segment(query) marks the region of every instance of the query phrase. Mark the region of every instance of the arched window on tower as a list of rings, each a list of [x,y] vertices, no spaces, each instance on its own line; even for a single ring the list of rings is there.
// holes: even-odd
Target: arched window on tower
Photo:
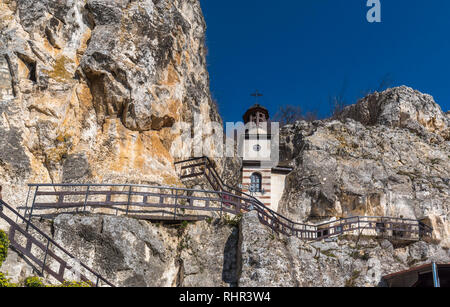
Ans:
[[[251,180],[250,191],[254,193],[260,193],[262,190],[262,178],[261,174],[257,173],[253,173],[250,178]]]

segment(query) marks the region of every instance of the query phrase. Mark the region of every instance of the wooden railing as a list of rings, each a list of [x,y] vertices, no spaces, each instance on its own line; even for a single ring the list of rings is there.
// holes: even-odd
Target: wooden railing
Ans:
[[[356,216],[358,217],[352,217],[340,219],[336,221],[325,223],[318,225],[318,237],[322,239],[338,236],[348,232],[361,231],[368,235],[387,237],[391,237],[399,239],[410,240],[419,240],[424,237],[431,237],[433,229],[427,225],[417,220],[400,218],[384,217]]]
[[[9,226],[9,237],[10,245],[18,252],[22,254],[32,262],[41,275],[46,272],[58,281],[62,283],[66,281],[78,281],[74,279],[79,277],[79,279],[93,286],[107,286],[114,287],[114,285],[106,280],[106,279],[83,263],[79,261],[70,253],[58,244],[46,234],[30,222],[32,221],[26,219],[4,201],[0,200],[0,218],[4,220]],[[14,221],[13,218],[22,221],[22,226]]]
[[[217,172],[211,160],[207,157],[201,157],[175,163],[180,175],[180,180],[192,179],[204,176],[214,190],[224,191],[250,199],[262,210],[266,212],[276,220],[281,222],[272,225],[266,221],[262,220],[263,223],[272,227],[281,227],[283,232],[289,235],[294,235],[303,239],[320,240],[340,235],[351,232],[362,231],[377,236],[384,236],[405,239],[420,240],[423,236],[431,237],[433,229],[429,226],[417,220],[387,217],[354,217],[344,218],[339,220],[318,225],[311,225],[296,223],[290,220],[266,207],[256,198],[237,189],[225,184]]]
[[[51,218],[63,213],[96,213],[126,216],[147,220],[155,219],[164,220],[195,220],[210,217],[211,213],[239,215],[253,210],[257,212],[260,222],[269,227],[275,232],[290,236],[295,236],[303,240],[313,241],[358,232],[370,235],[412,240],[417,240],[432,236],[433,228],[417,220],[388,217],[350,217],[318,225],[312,225],[295,222],[266,207],[254,197],[225,184],[208,158],[201,158],[177,163],[182,180],[205,176],[214,191],[142,185],[98,184],[29,184],[29,193],[22,216],[10,206],[0,200],[0,217],[10,225],[9,238],[13,247],[34,262],[41,272],[47,272],[59,281],[64,283],[66,274],[74,269],[68,262],[76,259],[47,235],[32,224],[32,217]],[[95,285],[113,286],[110,282],[84,264],[77,261],[82,271],[81,280],[91,282],[95,279]],[[12,217],[23,222],[22,226],[13,221]],[[198,215],[203,212],[207,215]]]
[[[25,205],[25,215],[29,218],[36,216],[49,217],[63,213],[89,212],[121,215],[144,219],[149,219],[153,217],[162,217],[168,219],[183,219],[191,213],[195,214],[199,212],[217,212],[221,214],[226,213],[238,215],[251,205],[252,201],[229,193],[213,191],[141,185],[95,184],[29,184],[30,189],[34,189],[31,206]]]
[[[271,210],[263,205],[253,197],[241,196],[227,192],[140,185],[131,185],[67,184],[30,184],[30,189],[34,189],[31,206],[25,206],[25,215],[30,222],[32,217],[51,217],[64,213],[81,213],[86,212],[127,216],[139,219],[150,220],[192,220],[208,218],[213,212],[221,216],[224,214],[239,215],[253,210],[257,211],[259,219],[263,224],[268,226],[275,232],[290,236],[295,236],[304,240],[319,240],[359,230],[368,231],[373,230],[375,235],[413,239],[418,240],[422,237],[431,235],[432,228],[416,220],[401,219],[385,217],[351,217],[332,222],[319,225],[312,225],[295,222]]]

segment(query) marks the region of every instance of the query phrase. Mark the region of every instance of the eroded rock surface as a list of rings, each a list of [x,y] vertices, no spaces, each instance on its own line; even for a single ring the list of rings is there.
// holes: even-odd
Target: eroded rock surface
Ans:
[[[84,263],[88,265],[117,286],[212,287],[227,287],[231,286],[248,287],[338,287],[351,286],[366,287],[383,286],[382,276],[432,262],[446,263],[450,261],[450,251],[434,243],[414,242],[407,244],[367,237],[344,237],[332,242],[307,242],[294,238],[277,235],[260,223],[255,211],[244,215],[238,227],[231,225],[224,220],[213,220],[173,226],[138,221],[124,217],[93,215],[59,215],[53,224],[36,222],[62,246]],[[14,282],[21,282],[26,277],[34,275],[31,266],[11,250],[1,270],[7,272]],[[57,283],[46,274],[44,279],[48,283]]]
[[[238,268],[238,244],[239,232],[237,227],[230,226],[220,220],[213,220],[210,222],[203,222],[189,225],[183,233],[181,237],[180,247],[181,251],[180,258],[182,266],[181,268],[181,279],[179,285],[185,287],[227,287],[237,285],[239,275]]]
[[[2,151],[0,155],[0,183],[3,187],[3,198],[13,205],[23,205],[26,197],[26,182],[88,182],[141,183],[175,185],[180,184],[173,163],[176,157],[190,156],[190,152],[177,144],[181,122],[192,123],[196,112],[199,116],[196,125],[202,127],[212,122],[222,122],[215,105],[211,100],[209,89],[209,77],[206,69],[205,24],[199,2],[190,0],[139,1],[79,0],[68,1],[28,0],[0,0],[0,135]]]
[[[232,286],[238,283],[238,228],[227,224],[224,220],[211,220],[189,224],[165,225],[121,217],[98,215],[59,215],[52,224],[35,222],[60,245],[82,262],[100,274],[116,286],[127,287],[197,287]],[[25,278],[37,274],[15,251],[11,250],[1,269],[15,282],[22,282]],[[57,283],[57,281],[45,273],[45,283]],[[43,255],[39,254],[38,258],[43,260]],[[52,265],[51,259],[48,264]]]
[[[321,221],[329,219],[359,215],[400,217],[416,219],[423,219],[435,229],[434,236],[445,247],[450,247],[450,142],[444,138],[449,126],[445,115],[429,95],[424,95],[405,87],[401,87],[376,94],[347,109],[358,121],[348,118],[337,121],[328,120],[311,123],[301,122],[285,127],[282,134],[283,158],[291,162],[295,169],[287,179],[285,192],[279,208],[282,213],[297,221]],[[369,100],[380,108],[373,122],[369,118],[366,107]],[[395,120],[402,112],[418,115],[400,123]]]
[[[342,287],[346,286],[367,287],[384,286],[381,280],[383,276],[435,261],[441,263],[447,263],[450,259],[450,251],[437,245],[423,242],[418,242],[405,246],[395,246],[387,240],[378,240],[367,238],[342,238],[334,242],[322,242],[308,243],[293,237],[283,237],[272,233],[271,229],[261,224],[255,211],[243,216],[240,232],[240,240],[242,256],[242,270],[239,282],[239,287]]]
[[[178,272],[174,270],[177,259],[177,243],[169,232],[147,223],[131,219],[106,216],[79,216],[61,215],[54,220],[54,238],[80,260],[96,270],[115,284],[128,287],[137,286],[173,286]]]
[[[439,105],[435,103],[433,97],[403,85],[402,87],[392,88],[380,93],[376,92],[360,100],[357,104],[348,107],[337,117],[344,118],[351,118],[360,122],[365,125],[383,125],[391,127],[398,127],[407,129],[425,137],[429,133],[440,136],[445,140],[450,141],[450,121]],[[441,138],[436,141],[442,141]]]

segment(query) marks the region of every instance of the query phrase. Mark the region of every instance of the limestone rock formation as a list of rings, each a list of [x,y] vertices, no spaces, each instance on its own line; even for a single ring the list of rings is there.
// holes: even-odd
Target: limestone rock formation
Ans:
[[[449,127],[448,118],[430,96],[424,95],[405,87],[401,87],[374,94],[360,101],[357,105],[348,107],[345,111],[341,121],[328,120],[311,123],[301,122],[285,127],[282,136],[284,159],[289,160],[296,170],[287,178],[285,193],[279,207],[282,213],[297,221],[316,221],[356,215],[405,217],[403,218],[423,219],[435,228],[434,236],[443,246],[450,247],[450,142],[446,137]],[[370,111],[370,105],[377,105],[378,109],[375,117]]]
[[[337,116],[340,118],[351,118],[360,122],[365,125],[384,125],[390,127],[397,127],[404,128],[424,136],[429,133],[440,136],[445,140],[450,141],[450,122],[445,113],[443,113],[439,105],[434,102],[433,97],[408,87],[400,87],[389,89],[381,93],[375,92],[362,99],[355,105],[350,106],[344,109],[342,113]],[[438,138],[437,141],[443,141]]]
[[[283,128],[280,157],[295,169],[287,179],[285,194],[279,206],[281,213],[297,221],[313,222],[354,215],[376,215],[423,219],[435,229],[434,238],[439,244],[419,242],[405,246],[397,246],[388,241],[340,239],[335,242],[306,243],[294,238],[280,237],[260,224],[254,212],[245,215],[238,229],[224,220],[213,220],[175,226],[161,225],[120,217],[96,215],[60,215],[52,223],[35,221],[53,238],[81,260],[119,286],[342,286],[379,286],[381,276],[430,261],[450,262],[450,113],[444,113],[431,97],[404,86],[373,94],[344,110],[336,120],[297,123]],[[0,0],[0,169],[0,183],[3,187],[3,198],[15,207],[24,205],[27,194],[26,182],[47,182],[140,183],[160,185],[180,185],[173,163],[178,158],[190,156],[191,149],[178,138],[203,129],[207,133],[222,129],[220,116],[210,96],[205,54],[205,24],[198,0]],[[15,282],[29,276],[33,269],[11,250],[2,268]],[[214,159],[227,184],[238,183],[241,160],[237,159]],[[210,142],[206,147],[213,154],[218,143]],[[195,125],[185,129],[184,122]],[[194,186],[206,183],[192,182]]]
[[[395,246],[387,240],[376,240],[365,238],[360,240],[356,238],[350,239],[340,239],[335,242],[323,242],[307,243],[292,237],[280,237],[272,233],[270,229],[260,224],[256,212],[251,212],[243,217],[240,230],[240,242],[242,255],[241,262],[241,273],[239,281],[239,287],[342,287],[346,286],[357,287],[370,287],[383,286],[382,277],[397,272],[434,261],[446,263],[450,260],[450,254],[449,250],[436,245],[419,242],[406,246]]]
[[[69,1],[37,0],[0,0],[0,147],[0,184],[4,186],[3,197],[13,205],[23,205],[26,197],[26,182],[90,182],[139,183],[175,185],[179,184],[173,163],[177,157],[189,155],[189,151],[177,145],[181,122],[193,123],[195,113],[200,114],[196,124],[202,126],[212,122],[222,122],[215,105],[210,99],[209,78],[206,68],[205,25],[199,2],[195,0],[132,1],[114,0],[73,0]]]
[[[305,242],[293,237],[286,237],[279,235],[260,223],[257,213],[253,211],[243,215],[238,227],[220,219],[179,225],[159,225],[127,218],[96,215],[59,215],[53,224],[34,222],[51,234],[55,240],[84,263],[90,266],[117,286],[154,286],[205,287],[327,287],[361,286],[368,287],[383,286],[382,276],[434,261],[445,263],[450,262],[450,251],[438,245],[424,242],[413,242],[408,245],[401,245],[384,239],[348,237],[338,239],[334,242]],[[25,278],[35,274],[30,266],[11,249],[0,271],[7,273],[12,282],[21,282]],[[45,283],[56,283],[53,279],[45,274]]]
[[[180,278],[179,285],[185,287],[225,287],[234,286],[238,284],[239,254],[239,248],[238,244],[239,232],[238,227],[228,224],[224,220],[216,219],[209,222],[202,222],[188,225],[181,236],[180,249]]]
[[[238,228],[221,220],[212,220],[188,224],[168,225],[146,222],[124,217],[96,215],[58,215],[53,224],[34,222],[47,233],[52,235],[53,239],[81,261],[93,269],[115,285],[123,287],[207,287],[236,285],[238,281]],[[22,282],[25,278],[36,274],[28,264],[11,249],[0,271],[5,273],[16,283]],[[53,278],[45,274],[45,283],[59,284]]]
[[[61,215],[54,221],[55,233],[54,237],[56,241],[64,246],[77,257],[80,261],[85,262],[111,281],[122,286],[173,286],[178,272],[175,269],[177,244],[168,233],[160,230],[150,224],[131,219],[103,216],[83,217],[79,216]]]

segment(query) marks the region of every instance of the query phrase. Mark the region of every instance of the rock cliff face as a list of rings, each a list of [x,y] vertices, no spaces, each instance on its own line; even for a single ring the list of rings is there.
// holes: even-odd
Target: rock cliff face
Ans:
[[[282,134],[284,155],[284,159],[291,160],[295,170],[288,178],[284,195],[279,207],[281,212],[296,220],[311,221],[359,215],[400,217],[418,219],[424,219],[435,228],[435,239],[440,240],[443,246],[450,247],[450,143],[448,136],[450,125],[449,119],[432,98],[406,87],[399,87],[371,95],[345,110],[341,116],[341,121],[320,121],[312,123],[301,122],[285,128]]]
[[[338,117],[342,119],[351,118],[367,126],[382,125],[393,128],[397,127],[406,129],[428,139],[429,141],[442,143],[444,141],[450,141],[450,123],[448,114],[443,113],[441,108],[434,101],[433,97],[407,87],[401,87],[389,89],[381,93],[375,92],[362,99],[355,105],[347,107]]]
[[[324,242],[306,243],[293,237],[279,237],[273,234],[270,229],[260,224],[257,216],[254,212],[244,216],[241,225],[240,236],[241,254],[242,252],[239,286],[245,287],[368,287],[385,286],[382,280],[383,276],[405,270],[411,267],[432,262],[447,263],[450,259],[449,250],[436,245],[419,242],[406,246],[396,246],[386,240],[375,240],[367,238],[360,239],[354,238],[341,238],[335,242]]]
[[[450,251],[438,245],[422,242],[418,242],[407,245],[396,245],[386,240],[354,237],[341,238],[335,242],[321,242],[309,243],[290,237],[278,236],[259,222],[256,211],[244,215],[238,227],[223,220],[214,220],[179,226],[158,225],[126,218],[94,215],[84,216],[60,215],[55,220],[53,226],[47,223],[40,224],[40,228],[46,228],[49,234],[53,228],[53,238],[82,261],[89,265],[117,286],[165,286],[194,287],[226,287],[230,286],[249,287],[306,287],[383,286],[382,276],[434,261],[445,263],[450,261]],[[0,270],[7,273],[13,282],[19,282],[33,274],[32,268],[28,265],[12,250]],[[56,282],[46,276],[46,283]]]
[[[237,227],[219,219],[187,224],[165,225],[121,217],[94,215],[59,215],[53,223],[34,221],[40,228],[52,235],[53,239],[80,260],[118,287],[224,287],[236,285],[238,281],[238,244],[239,232]],[[0,271],[6,273],[13,282],[20,283],[27,277],[35,274],[30,266],[11,249]],[[59,284],[53,278],[45,274],[45,283]]]
[[[432,97],[404,87],[370,95],[342,112],[337,119],[311,123],[301,122],[283,128],[281,157],[295,168],[287,179],[285,192],[279,208],[281,213],[295,220],[312,222],[354,215],[402,216],[406,218],[423,219],[435,229],[434,235],[439,244],[420,242],[404,246],[395,246],[388,241],[343,239],[330,243],[306,243],[293,238],[278,237],[259,223],[254,213],[246,214],[238,228],[220,220],[170,227],[125,218],[97,215],[60,215],[53,221],[40,224],[60,244],[119,286],[342,286],[346,285],[373,286],[380,284],[381,276],[429,261],[450,262],[450,113],[443,113]],[[172,185],[180,184],[173,163],[178,156],[190,156],[189,148],[181,146],[177,138],[183,133],[181,123],[196,124],[188,129],[188,134],[221,120],[209,92],[209,80],[205,60],[205,25],[198,0],[0,0],[0,183],[3,187],[3,198],[13,206],[24,205],[28,182],[53,182],[138,183]],[[17,281],[32,274],[32,268],[12,251],[1,268]],[[240,159],[217,159],[216,164],[230,186],[238,182]],[[209,153],[216,150],[213,142]]]
[[[113,0],[72,0],[68,1],[32,0],[0,0],[0,147],[0,184],[4,186],[3,197],[14,205],[23,204],[26,194],[25,182],[98,182],[166,184],[179,184],[173,165],[174,156],[190,154],[186,148],[172,145],[181,133],[179,127],[181,122],[194,123],[194,113],[201,114],[197,126],[221,121],[209,92],[209,80],[205,60],[205,24],[199,2],[195,0]]]

